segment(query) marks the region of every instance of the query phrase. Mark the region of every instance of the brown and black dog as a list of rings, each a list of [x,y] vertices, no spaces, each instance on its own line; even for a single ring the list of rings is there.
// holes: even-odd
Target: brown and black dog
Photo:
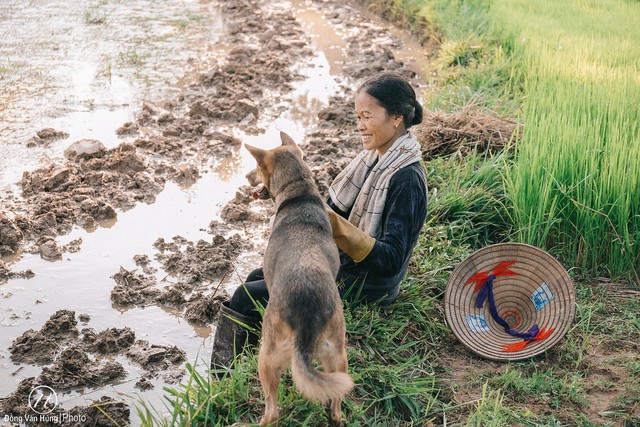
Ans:
[[[262,342],[259,354],[259,376],[265,395],[265,413],[261,421],[262,427],[274,422],[280,417],[277,402],[277,390],[284,370],[290,366],[294,383],[305,398],[328,404],[331,425],[341,425],[341,401],[354,385],[348,373],[345,321],[341,301],[335,281],[339,267],[339,257],[323,202],[311,173],[302,158],[302,151],[288,135],[281,133],[282,145],[271,150],[265,150],[245,145],[257,162],[264,185],[275,202],[277,211],[264,257],[264,275],[269,295],[269,301],[265,310],[262,327]],[[312,364],[313,359],[319,361],[324,371],[319,371]]]

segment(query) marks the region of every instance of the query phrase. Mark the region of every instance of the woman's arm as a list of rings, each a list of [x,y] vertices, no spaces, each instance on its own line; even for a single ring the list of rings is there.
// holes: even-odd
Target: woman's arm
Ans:
[[[396,173],[392,179],[386,201],[382,221],[382,234],[376,241],[370,253],[359,263],[360,267],[375,275],[392,276],[399,273],[413,248],[426,218],[427,208],[427,190],[424,178],[415,168],[407,168]]]
[[[344,212],[339,209],[334,203],[331,198],[332,197],[328,197],[326,204],[336,213],[342,217],[348,220],[349,212]]]

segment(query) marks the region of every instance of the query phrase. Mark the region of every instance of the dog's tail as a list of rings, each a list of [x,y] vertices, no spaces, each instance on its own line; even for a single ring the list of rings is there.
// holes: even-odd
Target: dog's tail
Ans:
[[[326,403],[330,400],[335,399],[340,399],[350,391],[355,384],[348,373],[338,372],[333,372],[329,373],[320,371],[315,368],[312,363],[311,354],[301,350],[296,344],[293,354],[291,369],[293,380],[301,393],[308,399]]]

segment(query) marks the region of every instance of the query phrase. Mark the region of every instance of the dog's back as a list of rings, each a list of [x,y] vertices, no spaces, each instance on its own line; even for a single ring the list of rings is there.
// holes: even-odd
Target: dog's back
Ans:
[[[263,425],[277,419],[277,407],[274,400],[281,373],[287,366],[291,366],[293,379],[300,392],[307,398],[325,403],[331,401],[331,421],[338,425],[341,418],[340,400],[354,385],[347,371],[345,327],[342,305],[335,281],[339,267],[339,257],[325,208],[310,171],[293,147],[278,147],[269,153],[268,165],[264,167],[263,173],[272,173],[268,178],[269,191],[275,190],[276,215],[264,258],[264,272],[269,294],[269,301],[263,318],[263,339],[259,361],[260,377],[265,389],[266,410]],[[319,359],[325,372],[318,371],[311,362]]]
[[[289,177],[282,200],[277,205],[277,211],[265,256],[264,271],[270,294],[269,307],[289,325],[293,333],[292,372],[295,384],[307,398],[324,402],[332,398],[342,397],[354,384],[348,375],[337,373],[327,375],[314,368],[311,363],[318,345],[325,346],[326,342],[318,342],[334,316],[343,317],[342,306],[335,280],[339,267],[339,257],[322,200],[313,181],[311,173],[303,162],[290,154],[279,153],[281,158],[273,161],[288,164],[286,170]],[[344,335],[344,331],[334,330],[331,335]],[[297,163],[293,168],[289,163]]]

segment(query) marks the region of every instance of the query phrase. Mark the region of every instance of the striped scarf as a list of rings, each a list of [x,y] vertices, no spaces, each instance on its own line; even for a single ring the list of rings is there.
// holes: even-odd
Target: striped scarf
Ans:
[[[346,212],[352,207],[348,220],[369,235],[375,238],[379,237],[381,219],[385,204],[391,178],[397,170],[421,160],[421,148],[419,142],[411,133],[407,132],[396,140],[384,155],[378,161],[378,150],[364,150],[336,177],[329,189],[329,194],[334,204],[341,210]]]

